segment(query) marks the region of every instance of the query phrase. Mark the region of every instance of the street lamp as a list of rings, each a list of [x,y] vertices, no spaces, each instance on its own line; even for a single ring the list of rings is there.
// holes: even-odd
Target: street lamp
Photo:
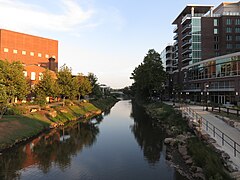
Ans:
[[[174,88],[172,93],[173,97],[173,106],[175,106],[175,90]]]
[[[238,105],[238,97],[239,93],[237,92],[235,92],[237,104],[236,102],[237,107]]]
[[[209,84],[207,84],[205,85],[206,93],[206,111],[208,111],[208,99],[209,91],[208,93]]]
[[[201,97],[200,97],[203,108],[203,112],[204,110],[204,101],[203,92],[201,92]]]

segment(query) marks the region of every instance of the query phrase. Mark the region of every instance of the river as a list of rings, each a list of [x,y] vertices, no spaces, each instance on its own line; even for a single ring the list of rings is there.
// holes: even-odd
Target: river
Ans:
[[[19,146],[4,153],[0,157],[0,179],[22,179],[26,180],[47,179],[54,179],[61,180],[75,179],[124,180],[154,179],[169,180],[180,180],[184,179],[175,170],[165,159],[166,146],[162,143],[166,135],[164,129],[156,126],[144,113],[141,109],[131,104],[131,101],[120,101],[109,111],[102,116],[92,120],[91,123],[86,124],[78,122],[72,123],[65,128],[55,129]]]

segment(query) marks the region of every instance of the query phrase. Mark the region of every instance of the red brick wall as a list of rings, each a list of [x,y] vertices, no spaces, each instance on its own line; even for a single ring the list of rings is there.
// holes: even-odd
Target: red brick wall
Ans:
[[[56,40],[49,39],[35,36],[6,30],[0,29],[0,58],[1,60],[5,60],[5,59],[11,62],[19,60],[20,61],[27,65],[32,64],[40,64],[42,68],[43,67],[48,67],[48,58],[45,56],[48,55],[49,57],[54,56],[55,56],[56,69],[58,65],[58,41]],[[4,52],[4,48],[8,48],[8,52]],[[13,54],[13,50],[17,50],[17,54]],[[26,51],[26,55],[22,55],[22,51]],[[34,52],[34,56],[30,56],[30,52]],[[41,57],[38,57],[38,53],[41,53]]]

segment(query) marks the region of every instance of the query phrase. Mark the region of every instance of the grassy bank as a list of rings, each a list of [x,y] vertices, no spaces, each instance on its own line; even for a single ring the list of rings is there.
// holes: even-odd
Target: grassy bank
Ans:
[[[207,179],[216,180],[226,180],[231,179],[229,175],[226,172],[223,165],[221,160],[219,154],[214,151],[214,149],[207,144],[203,142],[197,137],[193,137],[186,140],[188,153],[192,158],[194,165],[202,168],[203,172]],[[163,124],[170,136],[175,137],[180,134],[185,134],[191,132],[187,124],[187,122],[182,116],[180,112],[172,107],[159,102],[143,104],[148,115],[157,121]]]
[[[91,103],[96,107],[102,110],[103,111],[110,109],[116,102],[117,102],[119,101],[115,98],[110,96],[111,97],[103,98],[104,99],[91,100],[90,103]]]
[[[88,102],[82,102],[76,101],[72,102],[68,101],[65,106],[59,105],[60,104],[51,105],[51,104],[44,107],[39,111],[34,112],[30,112],[24,105],[20,106],[14,107],[14,111],[10,109],[11,115],[4,115],[0,122],[0,151],[1,151],[14,145],[15,144],[28,139],[51,127],[57,127],[58,125],[62,125],[67,122],[73,120],[90,118],[97,115],[101,113],[104,108],[110,108],[117,102],[111,98],[109,99],[101,99],[94,101],[99,108]]]

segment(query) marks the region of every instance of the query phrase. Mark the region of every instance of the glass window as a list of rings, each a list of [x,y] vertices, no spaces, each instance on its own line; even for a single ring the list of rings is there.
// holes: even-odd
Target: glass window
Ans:
[[[27,77],[27,71],[23,71],[24,77]]]
[[[236,49],[240,49],[240,44],[236,44]]]
[[[219,41],[219,37],[218,36],[214,36],[214,41],[217,42]]]
[[[231,25],[231,19],[227,19],[226,22],[227,25]]]
[[[240,41],[240,36],[238,35],[235,37],[236,41]]]
[[[218,34],[218,29],[216,28],[214,28],[214,34]]]
[[[4,52],[8,52],[9,51],[8,48],[4,48]]]
[[[238,33],[240,33],[240,27],[236,27],[238,28],[235,28],[235,32]]]
[[[22,51],[22,55],[26,55],[26,51]]]
[[[227,41],[232,41],[232,36],[231,35],[227,35],[226,38]]]
[[[219,48],[218,44],[214,44],[214,50],[218,50]]]
[[[35,72],[31,72],[31,80],[36,80],[36,73]]]
[[[218,26],[218,19],[214,19],[214,26]]]
[[[17,50],[14,49],[13,52],[15,54],[17,54]]]
[[[47,54],[44,56],[47,58],[49,58],[49,55]]]
[[[42,57],[42,54],[40,53],[38,53],[38,57]]]
[[[227,33],[231,33],[232,32],[232,28],[231,27],[227,27],[226,30]]]
[[[34,52],[30,52],[30,56],[34,56]]]
[[[232,49],[232,44],[227,44],[226,48],[228,49]]]
[[[240,25],[240,19],[236,19],[235,22],[236,25]]]

